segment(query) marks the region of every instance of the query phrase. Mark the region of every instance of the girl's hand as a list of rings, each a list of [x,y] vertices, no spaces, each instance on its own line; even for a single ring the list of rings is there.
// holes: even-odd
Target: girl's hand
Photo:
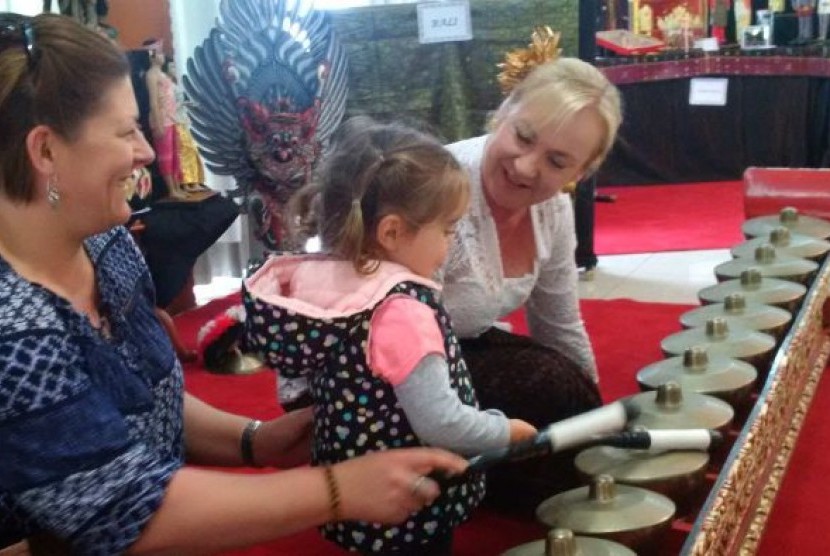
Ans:
[[[534,437],[538,432],[536,428],[527,422],[517,419],[509,419],[510,437],[510,442],[511,444],[530,439]]]
[[[410,448],[406,449],[396,449],[373,453],[337,464],[332,469],[340,490],[342,519],[357,520],[386,523],[400,523],[413,513],[432,503],[441,494],[438,484],[426,476],[436,469],[450,475],[461,474],[467,467],[466,460],[452,453],[434,448]]]
[[[312,409],[308,407],[289,412],[275,419],[263,423],[257,431],[253,441],[253,452],[255,462],[259,465],[288,468],[306,464],[310,462],[312,423]]]

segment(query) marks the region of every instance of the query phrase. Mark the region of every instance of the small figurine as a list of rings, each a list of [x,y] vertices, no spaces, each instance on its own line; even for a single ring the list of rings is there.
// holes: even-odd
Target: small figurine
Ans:
[[[171,197],[182,198],[187,197],[180,186],[182,178],[176,127],[177,117],[176,85],[162,69],[165,62],[165,55],[162,48],[163,44],[161,40],[148,40],[143,47],[149,51],[150,59],[150,67],[145,76],[149,97],[149,120],[159,171],[164,180]]]
[[[735,20],[735,29],[736,37],[740,37],[744,36],[744,30],[751,25],[752,19],[752,2],[749,0],[737,0],[733,2],[733,9]]]
[[[179,86],[175,63],[173,59],[168,59],[163,69],[175,86],[175,95],[177,111],[175,125],[180,172],[179,189],[187,201],[200,201],[217,193],[205,185],[205,175],[203,163],[196,143],[190,131],[191,122],[187,111],[191,105],[183,88]]]
[[[654,28],[653,10],[650,5],[647,4],[640,7],[637,14],[638,22],[638,26],[637,26],[639,34],[648,36],[652,36]]]
[[[818,39],[822,41],[826,40],[827,38],[828,27],[830,23],[830,0],[818,0],[818,8],[817,8],[819,27],[819,32]]]
[[[710,0],[711,26],[711,36],[716,39],[719,45],[726,43],[726,29],[728,17],[728,12],[731,7],[731,0]]]
[[[813,40],[813,34],[812,17],[815,10],[815,0],[790,0],[793,11],[797,14],[799,26],[798,36],[796,42],[803,44]]]

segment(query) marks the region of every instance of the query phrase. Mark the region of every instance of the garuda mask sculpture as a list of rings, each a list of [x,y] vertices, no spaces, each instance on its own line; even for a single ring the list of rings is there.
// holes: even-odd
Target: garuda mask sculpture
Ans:
[[[216,174],[235,176],[238,187],[229,194],[242,199],[243,208],[251,217],[254,237],[267,252],[282,248],[283,228],[282,209],[292,193],[308,181],[312,168],[328,138],[342,119],[347,93],[347,64],[344,50],[333,34],[325,13],[309,9],[310,2],[299,0],[222,0],[216,26],[188,61],[184,87],[194,104],[190,108],[192,131],[208,168]]]

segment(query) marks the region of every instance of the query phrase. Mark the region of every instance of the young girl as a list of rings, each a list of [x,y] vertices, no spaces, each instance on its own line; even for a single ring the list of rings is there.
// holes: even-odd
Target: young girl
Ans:
[[[271,257],[245,284],[247,341],[284,378],[306,377],[314,409],[314,465],[327,465],[369,452],[407,446],[432,445],[471,455],[530,437],[537,431],[524,421],[508,420],[500,411],[478,411],[473,388],[448,317],[439,301],[438,287],[431,279],[443,262],[458,219],[465,212],[469,194],[467,177],[452,156],[434,139],[403,126],[380,124],[362,116],[345,122],[317,173],[314,183],[299,195],[301,221],[316,221],[325,255]],[[403,525],[391,528],[364,522],[335,522],[323,526],[323,535],[346,548],[364,553],[450,554],[453,528],[467,519],[483,496],[482,475],[470,475],[447,489],[433,504],[416,513]],[[429,479],[422,477],[411,485],[414,493]]]

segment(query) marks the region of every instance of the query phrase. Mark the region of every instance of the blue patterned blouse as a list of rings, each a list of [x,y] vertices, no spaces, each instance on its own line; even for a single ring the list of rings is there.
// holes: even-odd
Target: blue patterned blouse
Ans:
[[[104,313],[109,317],[111,333],[105,339],[84,316],[73,310],[66,300],[22,278],[0,257],[0,547],[19,538],[44,532],[69,542],[72,553],[108,555],[122,553],[132,544],[160,504],[171,476],[183,463],[183,384],[181,367],[165,333],[154,314],[153,288],[144,260],[124,227],[90,238],[85,244],[95,267]]]

